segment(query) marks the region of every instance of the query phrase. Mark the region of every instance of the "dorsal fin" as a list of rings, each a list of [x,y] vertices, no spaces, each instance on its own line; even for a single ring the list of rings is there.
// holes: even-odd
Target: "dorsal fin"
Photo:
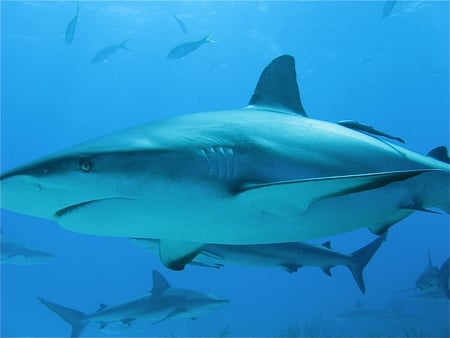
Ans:
[[[325,274],[329,276],[332,276],[331,270],[330,270],[333,266],[331,265],[329,266],[323,266],[322,269]]]
[[[298,86],[296,78],[295,61],[293,57],[289,55],[283,55],[276,58],[263,70],[248,106],[253,106],[269,108],[274,108],[288,111],[305,116],[307,115],[302,106],[300,98]]]
[[[428,156],[440,161],[450,164],[450,160],[448,152],[448,149],[444,146],[440,146],[431,150],[427,155]]]
[[[107,305],[102,303],[103,304],[100,304],[98,309],[97,312],[101,311],[108,307]]]
[[[433,264],[432,263],[430,250],[428,250],[428,267],[433,267]]]
[[[154,270],[153,273],[153,285],[152,292],[153,294],[165,291],[171,287],[169,283],[167,281],[158,271]]]
[[[327,242],[322,243],[322,246],[327,248],[330,249],[331,249],[331,242],[329,241],[325,241]]]

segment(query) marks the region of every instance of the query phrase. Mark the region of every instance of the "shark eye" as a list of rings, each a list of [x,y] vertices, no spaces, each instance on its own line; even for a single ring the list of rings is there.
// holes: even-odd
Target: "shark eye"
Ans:
[[[83,158],[84,159],[80,159],[79,164],[79,169],[83,172],[89,172],[91,170],[92,166],[91,161],[90,163],[89,159]]]

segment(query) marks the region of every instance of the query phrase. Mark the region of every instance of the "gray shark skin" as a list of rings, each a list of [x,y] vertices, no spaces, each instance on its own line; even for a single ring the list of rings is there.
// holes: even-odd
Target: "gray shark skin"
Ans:
[[[160,258],[169,268],[180,270],[201,251],[204,243],[227,244],[261,244],[300,241],[335,235],[366,227],[376,234],[382,234],[391,226],[416,211],[432,211],[434,207],[449,213],[449,164],[430,156],[425,156],[340,125],[307,117],[301,102],[297,84],[294,57],[283,55],[273,60],[262,73],[248,106],[242,109],[182,115],[121,131],[83,143],[3,173],[0,177],[2,194],[1,207],[15,212],[56,221],[63,227],[72,231],[94,235],[160,239]]]
[[[49,253],[31,248],[5,237],[2,233],[0,243],[0,263],[3,264],[26,265],[44,264],[54,259],[56,257]]]
[[[377,238],[367,245],[349,255],[338,252],[332,249],[329,240],[321,245],[315,245],[302,242],[281,243],[271,244],[241,245],[206,244],[201,252],[192,260],[190,264],[215,268],[219,268],[225,265],[257,266],[262,267],[272,267],[281,268],[290,273],[295,272],[300,268],[308,266],[316,266],[322,269],[327,275],[331,276],[331,268],[338,265],[346,266],[350,271],[361,291],[365,293],[366,290],[363,278],[363,270],[385,239],[385,234]],[[156,254],[159,252],[159,240],[153,239],[145,239],[131,238],[130,241],[134,244],[143,247]]]
[[[53,303],[38,296],[38,300],[72,326],[72,330],[71,337],[79,337],[89,322],[97,322],[101,324],[101,329],[105,328],[109,323],[118,322],[129,325],[136,320],[150,320],[154,323],[160,322],[168,319],[183,318],[195,319],[199,316],[218,309],[230,302],[209,294],[193,290],[172,288],[162,275],[158,271],[153,271],[153,287],[151,292],[145,295],[114,306],[108,306],[101,304],[99,310],[89,315],[84,314],[76,310]]]

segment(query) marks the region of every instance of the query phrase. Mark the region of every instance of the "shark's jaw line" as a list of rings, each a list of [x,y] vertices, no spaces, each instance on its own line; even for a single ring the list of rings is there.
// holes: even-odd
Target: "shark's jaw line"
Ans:
[[[55,216],[56,218],[60,218],[77,209],[85,207],[85,206],[100,202],[102,202],[108,200],[121,200],[119,199],[128,200],[133,200],[133,199],[125,197],[109,197],[107,198],[102,198],[90,200],[82,202],[67,206],[55,212]]]

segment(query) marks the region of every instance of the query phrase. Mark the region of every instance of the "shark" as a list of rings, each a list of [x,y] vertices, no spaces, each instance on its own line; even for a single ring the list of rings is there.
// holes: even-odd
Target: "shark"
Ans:
[[[28,265],[41,264],[47,263],[55,258],[55,256],[49,253],[26,246],[6,236],[2,232],[0,239],[0,263],[3,264]]]
[[[440,293],[441,298],[449,300],[450,298],[450,258],[447,258],[444,262],[440,267],[432,265],[430,254],[429,252],[428,258],[429,264],[419,276],[416,281],[416,289],[427,292],[431,295],[432,294],[439,295]]]
[[[319,267],[329,276],[331,276],[331,268],[340,265],[346,266],[350,271],[361,292],[365,293],[366,289],[363,277],[363,271],[366,266],[387,236],[383,234],[365,246],[349,255],[338,252],[332,249],[330,241],[326,241],[321,245],[310,244],[303,242],[277,243],[273,244],[239,245],[209,244],[205,245],[203,249],[189,264],[215,268],[220,268],[226,265],[257,266],[262,267],[278,267],[290,273],[295,272],[300,268],[310,266],[315,266]],[[131,238],[130,241],[134,244],[145,248],[152,252],[158,253],[159,249],[159,240],[155,239],[147,239]]]
[[[172,288],[165,278],[158,271],[154,270],[152,275],[153,279],[153,287],[151,292],[123,303],[112,306],[101,304],[98,310],[90,314],[84,314],[81,312],[49,301],[41,297],[36,297],[40,302],[72,326],[71,337],[79,337],[90,322],[96,322],[100,323],[100,329],[104,329],[108,324],[120,322],[126,325],[131,325],[134,321],[149,320],[155,323],[170,319],[181,318],[195,319],[199,316],[218,309],[229,303],[229,301],[210,294],[193,290],[185,289]]]
[[[182,270],[203,248],[205,243],[224,244],[262,244],[312,240],[365,228],[379,235],[401,220],[417,211],[432,213],[442,212],[449,213],[449,160],[447,147],[441,146],[424,155],[338,124],[309,117],[301,102],[294,57],[290,55],[281,55],[270,62],[262,72],[247,106],[237,109],[179,115],[112,133],[68,148],[4,172],[0,176],[0,185],[2,192],[1,207],[14,212],[56,221],[65,229],[84,234],[133,238],[155,238],[160,240],[159,254],[162,261],[169,269]]]
[[[352,310],[340,313],[333,315],[333,317],[337,319],[348,320],[377,320],[383,323],[383,324],[400,322],[404,323],[414,321],[418,321],[422,318],[414,314],[409,314],[402,311],[405,303],[402,301],[392,301],[385,307],[380,309],[372,308],[365,308],[359,299]]]
[[[423,270],[416,280],[415,287],[398,291],[396,292],[398,293],[410,291],[419,291],[411,296],[414,296],[412,297],[430,299],[439,299],[450,300],[450,258],[447,258],[441,266],[437,266],[432,263],[430,251],[428,251],[428,265]]]

